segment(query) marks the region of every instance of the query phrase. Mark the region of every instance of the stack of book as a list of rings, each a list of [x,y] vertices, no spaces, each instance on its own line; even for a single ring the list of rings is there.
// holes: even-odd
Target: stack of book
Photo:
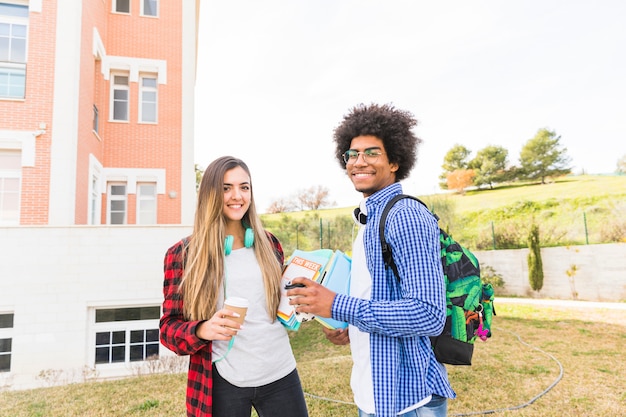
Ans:
[[[312,251],[295,250],[289,259],[282,276],[281,288],[282,294],[278,312],[278,318],[288,330],[298,330],[302,322],[314,319],[329,329],[346,328],[348,324],[329,318],[314,316],[310,314],[296,313],[294,305],[289,304],[289,298],[286,294],[285,287],[291,284],[291,280],[298,277],[304,277],[315,281],[337,293],[349,294],[351,259],[340,250],[320,249]]]

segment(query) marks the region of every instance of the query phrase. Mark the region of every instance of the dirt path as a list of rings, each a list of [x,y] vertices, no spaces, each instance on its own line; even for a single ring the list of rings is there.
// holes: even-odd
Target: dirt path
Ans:
[[[498,304],[513,304],[528,305],[545,306],[558,311],[568,311],[575,310],[579,313],[582,320],[601,322],[615,324],[624,324],[626,321],[626,303],[580,301],[570,300],[546,299],[512,298],[506,298],[504,297],[495,299],[496,311]]]

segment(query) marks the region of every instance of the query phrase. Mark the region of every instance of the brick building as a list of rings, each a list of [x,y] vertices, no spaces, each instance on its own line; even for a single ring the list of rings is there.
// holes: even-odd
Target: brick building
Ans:
[[[0,0],[0,225],[23,225],[176,224],[191,222],[195,197],[193,153],[193,111],[196,50],[197,2],[177,0]]]
[[[194,98],[199,0],[0,0],[0,258],[0,389],[18,389],[92,378],[115,378],[132,374],[149,359],[169,354],[158,342],[162,276],[162,257],[169,244],[188,231],[192,223],[196,194],[193,156]]]

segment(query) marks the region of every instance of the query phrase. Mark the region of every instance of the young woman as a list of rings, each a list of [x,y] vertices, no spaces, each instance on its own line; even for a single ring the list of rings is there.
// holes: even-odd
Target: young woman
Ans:
[[[280,282],[284,257],[282,248],[275,236],[264,230],[254,204],[250,172],[246,164],[240,159],[226,156],[215,160],[206,169],[200,186],[192,234],[168,249],[164,262],[164,301],[160,327],[162,344],[179,355],[190,355],[186,401],[188,416],[249,417],[253,406],[259,416],[277,416],[304,417],[309,416],[286,329],[276,317],[280,296]],[[224,307],[224,300],[229,297],[247,298],[249,305],[243,326],[234,321],[237,313]]]

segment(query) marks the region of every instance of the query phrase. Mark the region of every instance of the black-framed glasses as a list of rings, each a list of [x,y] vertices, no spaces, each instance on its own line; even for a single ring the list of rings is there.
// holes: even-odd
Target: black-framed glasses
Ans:
[[[375,148],[368,148],[361,152],[352,149],[348,150],[342,154],[343,159],[346,164],[354,164],[358,159],[359,155],[362,155],[363,159],[366,163],[371,164],[376,162],[379,156],[385,154],[379,150]]]

